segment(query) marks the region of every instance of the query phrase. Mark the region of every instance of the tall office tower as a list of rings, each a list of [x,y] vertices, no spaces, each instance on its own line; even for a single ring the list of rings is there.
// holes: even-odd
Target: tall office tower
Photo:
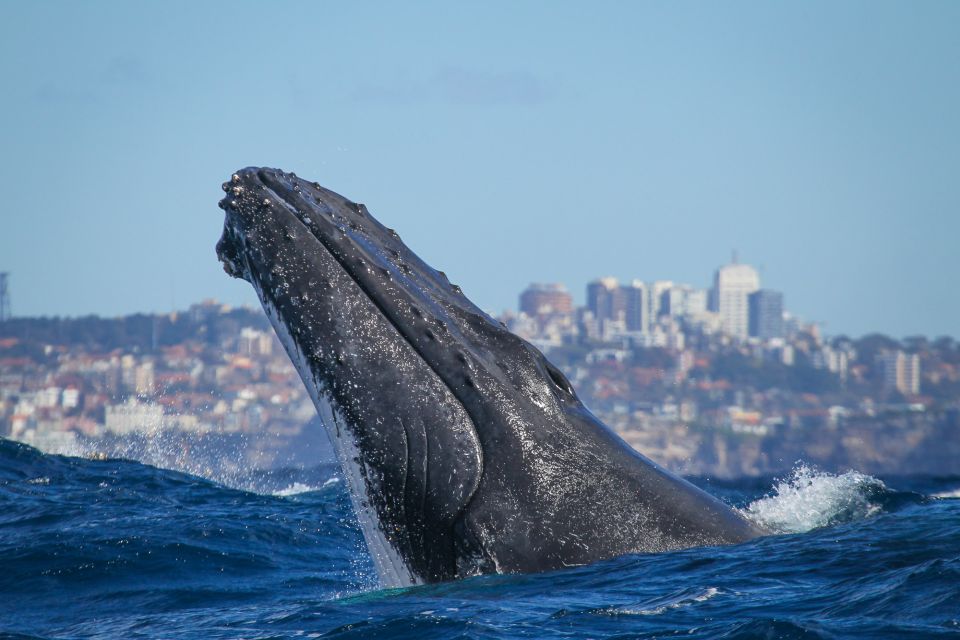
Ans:
[[[0,273],[0,322],[10,319],[12,315],[9,291],[9,273]]]
[[[620,287],[616,278],[606,277],[587,283],[587,308],[594,314],[594,318],[599,322],[610,320],[619,320],[624,310],[623,297],[619,291]]]
[[[663,294],[671,289],[674,285],[672,281],[667,281],[659,280],[651,283],[648,289],[649,295],[647,298],[647,324],[648,328],[654,324],[663,313],[661,306],[662,298]]]
[[[532,283],[520,294],[519,310],[531,317],[536,317],[559,314],[567,315],[573,313],[573,304],[572,297],[563,284],[559,283]]]
[[[760,289],[748,295],[749,317],[749,335],[763,339],[779,338],[784,337],[783,302],[783,293],[767,289]]]
[[[620,288],[624,301],[624,320],[627,331],[636,332],[646,332],[648,329],[648,317],[645,305],[645,300],[647,296],[646,286],[642,281],[634,280],[629,285],[625,285]]]
[[[905,395],[918,395],[920,390],[920,362],[918,354],[909,354],[899,351],[883,353],[880,357],[884,378],[884,388],[889,391],[896,390]]]
[[[714,283],[711,293],[711,310],[718,312],[720,317],[722,330],[729,335],[744,339],[749,336],[749,317],[748,296],[759,289],[759,277],[757,271],[749,265],[737,263],[735,257],[732,263],[721,267],[715,272]]]

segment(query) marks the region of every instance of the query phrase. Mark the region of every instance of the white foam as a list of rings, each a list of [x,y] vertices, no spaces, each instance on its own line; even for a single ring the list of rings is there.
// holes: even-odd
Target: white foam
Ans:
[[[639,604],[640,608],[622,607],[611,610],[610,612],[616,614],[639,615],[649,616],[661,614],[671,610],[689,606],[709,600],[721,592],[716,588],[710,587],[703,591],[692,594],[685,592],[667,597],[658,601],[651,602],[645,606]]]
[[[310,492],[319,491],[323,489],[339,482],[339,478],[334,477],[329,479],[319,486],[310,485],[299,482],[295,482],[283,489],[272,492],[272,495],[279,497],[288,497]]]
[[[876,492],[885,490],[885,485],[874,477],[853,471],[838,475],[817,471],[801,464],[788,478],[779,482],[774,486],[772,494],[754,501],[742,511],[748,518],[777,533],[800,533],[824,526],[863,519],[878,513],[882,508],[870,499]]]

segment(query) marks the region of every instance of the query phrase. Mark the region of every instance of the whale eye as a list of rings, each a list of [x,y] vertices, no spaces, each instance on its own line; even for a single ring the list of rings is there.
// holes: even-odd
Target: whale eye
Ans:
[[[551,380],[557,388],[571,395],[574,395],[574,391],[571,384],[560,370],[547,361],[545,361],[545,366]]]

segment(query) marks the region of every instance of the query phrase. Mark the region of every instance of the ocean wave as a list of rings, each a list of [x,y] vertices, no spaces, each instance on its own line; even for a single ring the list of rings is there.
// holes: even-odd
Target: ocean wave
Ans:
[[[247,472],[239,483],[257,490],[231,488],[199,477],[124,460],[73,458],[43,454],[32,448],[0,439],[0,637],[66,638],[169,637],[212,640],[252,637],[408,638],[418,640],[459,637],[499,639],[584,637],[791,638],[930,637],[960,631],[957,604],[960,600],[960,500],[925,498],[933,493],[952,493],[960,478],[888,479],[889,486],[907,486],[918,493],[897,491],[864,474],[830,475],[803,467],[779,482],[746,479],[725,484],[728,499],[766,517],[766,522],[796,528],[853,520],[852,526],[818,529],[802,536],[770,536],[745,544],[620,557],[573,569],[528,575],[479,576],[456,582],[381,591],[343,483],[332,466]],[[882,517],[856,521],[879,509]]]
[[[889,491],[881,480],[856,471],[850,471],[838,475],[816,470],[806,465],[799,465],[787,478],[775,483],[771,494],[754,501],[741,510],[747,517],[775,533],[800,533],[821,527],[862,520],[880,513],[883,509],[882,495]]]

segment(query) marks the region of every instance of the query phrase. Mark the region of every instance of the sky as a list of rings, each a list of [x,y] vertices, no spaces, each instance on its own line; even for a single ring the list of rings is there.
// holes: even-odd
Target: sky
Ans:
[[[0,2],[0,271],[9,271],[12,308],[17,316],[168,312],[210,297],[232,304],[258,304],[249,284],[225,276],[213,252],[223,223],[220,184],[237,168],[252,165],[280,166],[363,203],[427,262],[447,272],[477,304],[493,312],[516,307],[518,294],[529,282],[564,282],[581,302],[585,283],[598,276],[672,280],[706,288],[733,251],[760,270],[762,286],[784,291],[786,308],[832,335],[883,332],[893,336],[960,334],[960,2],[373,3],[369,2]]]

